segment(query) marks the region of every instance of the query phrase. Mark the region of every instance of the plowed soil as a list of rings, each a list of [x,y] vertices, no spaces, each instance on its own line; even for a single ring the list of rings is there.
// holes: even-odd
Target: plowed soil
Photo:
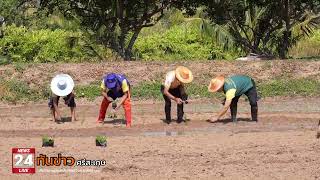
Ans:
[[[162,122],[163,114],[163,102],[150,102],[133,101],[133,127],[129,129],[122,123],[123,111],[118,113],[119,119],[106,119],[105,124],[95,124],[100,101],[83,103],[77,107],[78,116],[77,121],[71,123],[67,117],[64,123],[57,124],[51,120],[46,104],[6,105],[1,105],[0,128],[0,154],[3,159],[0,163],[0,173],[1,179],[54,179],[58,178],[87,179],[208,179],[320,179],[320,155],[319,140],[315,138],[320,112],[319,99],[265,99],[260,101],[259,123],[251,122],[248,102],[240,101],[239,120],[237,124],[231,123],[228,115],[222,120],[213,124],[205,122],[220,109],[219,103],[208,100],[192,101],[185,108],[187,122],[179,124],[173,121],[169,126]],[[74,167],[74,169],[94,169],[98,172],[39,172],[44,169],[51,169],[60,170],[65,167],[37,167],[37,173],[33,175],[17,175],[11,174],[11,147],[35,147],[38,155],[42,153],[52,157],[60,153],[64,155],[71,155],[77,159],[103,159],[107,160],[107,165],[102,167]],[[41,138],[44,134],[55,138],[55,147],[51,148],[41,147]],[[108,146],[103,148],[95,146],[95,135],[108,135]],[[68,117],[69,112],[66,106],[61,106],[64,116]],[[173,117],[175,117],[175,112],[173,107]]]
[[[169,125],[162,122],[164,115],[164,102],[144,101],[133,99],[133,128],[126,128],[123,122],[123,111],[118,112],[118,119],[106,119],[104,124],[95,124],[98,114],[101,97],[92,102],[77,98],[77,121],[70,123],[69,110],[64,105],[60,107],[63,113],[64,123],[56,124],[51,117],[45,100],[36,103],[32,102],[16,105],[0,103],[0,171],[0,179],[149,179],[300,179],[320,179],[320,140],[316,138],[316,133],[320,116],[319,98],[291,98],[279,97],[259,100],[259,123],[250,121],[250,105],[242,99],[239,101],[238,123],[230,123],[229,112],[222,121],[215,123],[209,123],[205,121],[216,114],[221,107],[220,101],[214,100],[191,100],[185,108],[185,122],[178,124],[174,121]],[[218,75],[247,74],[255,78],[259,82],[278,77],[287,76],[294,78],[310,77],[320,80],[320,61],[279,61],[233,62],[214,61],[210,62],[182,62],[174,63],[152,62],[111,62],[92,64],[87,63],[77,64],[42,64],[28,65],[18,68],[14,65],[0,66],[0,77],[6,79],[14,78],[27,82],[30,86],[41,87],[47,87],[52,77],[59,72],[69,73],[74,78],[77,85],[82,85],[101,80],[102,76],[108,72],[119,72],[127,75],[133,85],[146,81],[163,79],[166,72],[173,69],[178,65],[188,66],[195,74],[195,83],[208,83],[211,77]],[[11,151],[12,147],[36,147],[36,156],[44,154],[50,157],[55,157],[60,153],[65,156],[72,156],[76,159],[106,160],[106,166],[96,167],[81,167],[77,166],[70,168],[62,166],[57,167],[37,166],[35,175],[19,175],[11,173],[12,159]],[[51,136],[55,139],[55,146],[51,148],[42,147],[41,138],[46,135]],[[107,148],[95,147],[95,139],[96,135],[107,135]],[[56,172],[64,169],[69,170],[96,170],[93,172]],[[173,104],[171,117],[175,118],[175,104]],[[45,170],[57,170],[48,172],[40,172]]]

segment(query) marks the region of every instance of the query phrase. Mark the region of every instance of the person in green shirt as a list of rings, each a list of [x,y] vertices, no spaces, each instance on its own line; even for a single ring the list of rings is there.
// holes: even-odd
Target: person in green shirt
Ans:
[[[222,77],[224,76],[219,76],[211,80],[211,81],[208,87],[209,92],[224,92],[225,96],[224,106],[222,110],[219,112],[217,116],[210,119],[209,122],[213,123],[214,122],[218,121],[227,111],[230,107],[231,114],[231,118],[233,122],[237,122],[236,116],[237,114],[237,104],[239,99],[241,95],[245,94],[248,98],[251,106],[251,114],[252,120],[257,122],[258,120],[258,105],[257,103],[258,99],[256,87],[254,80],[250,77],[245,75],[237,75],[226,78]]]

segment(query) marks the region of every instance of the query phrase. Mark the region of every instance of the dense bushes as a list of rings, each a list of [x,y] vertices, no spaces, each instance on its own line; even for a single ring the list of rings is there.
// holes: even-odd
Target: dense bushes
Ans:
[[[221,47],[218,46],[211,41],[205,38],[203,38],[200,29],[200,22],[195,21],[191,22],[185,22],[178,25],[174,25],[167,30],[163,30],[163,33],[161,30],[157,30],[157,27],[152,27],[154,33],[144,36],[142,32],[135,45],[135,53],[138,58],[146,60],[153,60],[157,59],[166,60],[192,60],[196,59],[198,60],[227,59],[231,59],[235,57],[231,52],[227,52],[223,51]]]
[[[106,59],[110,59],[113,55],[111,50],[92,42],[83,33],[69,30],[58,29],[54,30],[47,29],[35,30],[29,30],[24,27],[17,27],[13,25],[6,27],[4,38],[0,39],[0,64],[6,64],[12,61],[17,62],[73,62],[94,61]],[[229,59],[234,59],[240,55],[230,51],[226,51],[221,47],[217,45],[212,41],[202,35],[200,27],[200,22],[196,21],[186,22],[182,20],[174,25],[159,24],[154,27],[144,29],[138,38],[134,48],[134,53],[137,59],[148,60],[196,60]],[[310,57],[320,57],[320,29],[312,37],[300,41],[296,46],[291,49],[290,54],[293,58]]]
[[[106,56],[107,51],[102,48],[98,46],[93,47],[84,41],[85,39],[84,35],[79,32],[68,31],[60,29],[52,30],[47,29],[35,30],[29,30],[24,27],[17,27],[14,25],[5,27],[5,34],[4,38],[0,39],[0,55],[9,57],[15,62],[56,62],[60,61],[67,62],[79,62],[85,60],[95,60],[100,52]]]
[[[319,58],[320,56],[320,29],[316,31],[315,32],[311,37],[307,38],[304,39],[298,42],[296,46],[291,49],[289,53],[293,58]]]

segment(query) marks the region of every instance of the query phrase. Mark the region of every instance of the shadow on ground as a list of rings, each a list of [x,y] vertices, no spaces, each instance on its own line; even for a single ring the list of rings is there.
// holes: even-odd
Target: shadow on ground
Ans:
[[[126,124],[126,120],[124,119],[111,119],[113,120],[104,121],[104,124]]]
[[[217,121],[213,122],[213,124],[216,123],[223,123],[224,124],[233,123],[233,121],[229,118],[224,118],[226,119],[221,119]],[[249,118],[237,118],[238,123],[239,122],[241,121],[248,122],[254,122]],[[210,123],[208,119],[207,122],[209,122]]]

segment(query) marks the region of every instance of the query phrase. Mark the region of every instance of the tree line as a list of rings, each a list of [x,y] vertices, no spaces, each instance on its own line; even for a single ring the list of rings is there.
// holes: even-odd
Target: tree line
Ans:
[[[287,58],[288,50],[299,40],[303,37],[311,35],[315,29],[319,27],[320,21],[320,0],[2,0],[0,4],[0,16],[4,17],[6,24],[13,24],[28,26],[33,23],[32,19],[36,18],[41,20],[51,14],[60,13],[68,20],[78,22],[81,28],[87,32],[97,42],[114,51],[125,60],[130,60],[132,56],[132,52],[134,44],[142,29],[148,27],[154,26],[164,15],[170,9],[175,8],[183,11],[186,16],[193,16],[199,9],[203,12],[201,16],[203,22],[201,28],[209,34],[214,39],[225,48],[240,47],[242,51],[248,54],[253,53],[270,57],[274,57]]]

